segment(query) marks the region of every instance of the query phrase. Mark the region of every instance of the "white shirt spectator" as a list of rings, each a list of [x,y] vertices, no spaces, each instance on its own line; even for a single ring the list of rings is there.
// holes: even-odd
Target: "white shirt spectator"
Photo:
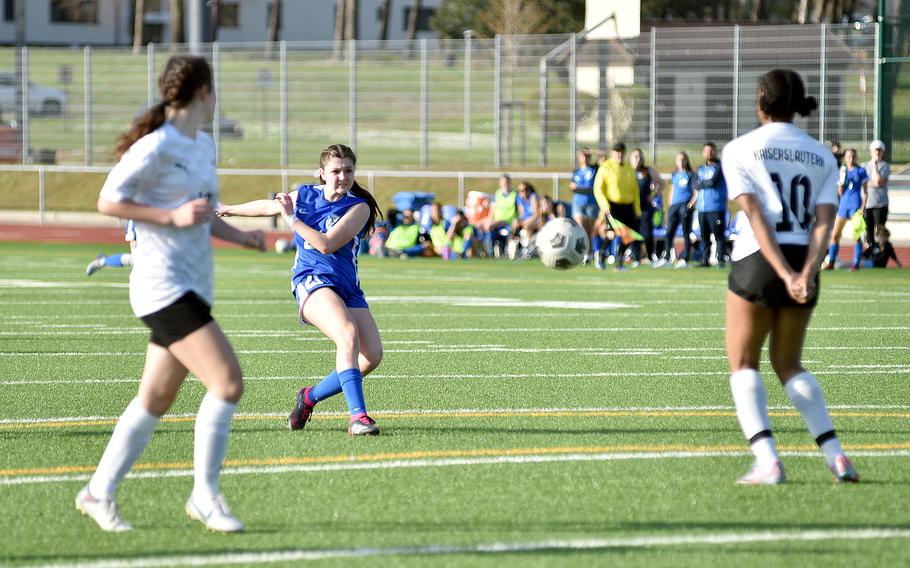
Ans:
[[[219,191],[215,160],[215,148],[212,138],[204,132],[197,132],[195,140],[186,137],[168,122],[134,143],[110,173],[101,191],[101,198],[113,202],[132,201],[138,204],[173,210],[187,202],[202,197],[207,198],[214,209],[218,205]],[[210,235],[210,221],[184,228],[137,221],[137,243],[133,253],[134,265],[130,277],[130,303],[137,318],[148,315],[168,306],[189,291],[195,292],[211,306],[213,302],[213,286],[214,272]]]
[[[867,195],[866,208],[876,208],[885,207],[889,205],[888,194],[888,182],[886,181],[881,187],[876,187],[872,182],[874,172],[877,172],[883,178],[888,179],[890,176],[890,165],[883,160],[879,161],[871,160],[865,164],[865,169],[871,181],[867,184]]]
[[[826,147],[791,123],[771,122],[728,143],[724,148],[722,163],[730,200],[747,193],[755,194],[760,204],[765,218],[780,244],[808,245],[816,206],[820,204],[838,205],[837,185],[838,171],[836,159]],[[744,219],[731,258],[737,261],[759,250],[759,245],[748,219]]]

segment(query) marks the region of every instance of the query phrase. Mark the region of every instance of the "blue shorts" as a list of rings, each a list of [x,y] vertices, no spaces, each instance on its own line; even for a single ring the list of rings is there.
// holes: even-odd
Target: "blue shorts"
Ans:
[[[843,199],[841,200],[838,208],[837,217],[849,219],[861,208],[861,199],[854,198],[852,199]]]
[[[321,288],[331,288],[348,308],[368,308],[364,293],[356,283],[347,282],[333,275],[315,274],[305,274],[292,279],[292,293],[297,300],[298,308],[301,312],[304,305],[310,294]]]
[[[573,193],[572,208],[572,216],[581,215],[589,219],[596,219],[600,210],[596,200],[593,194],[587,194],[575,192]]]

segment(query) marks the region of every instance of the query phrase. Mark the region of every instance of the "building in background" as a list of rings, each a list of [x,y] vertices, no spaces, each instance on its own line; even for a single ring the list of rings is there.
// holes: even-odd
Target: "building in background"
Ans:
[[[28,45],[89,45],[126,46],[132,44],[135,0],[26,0],[25,4],[26,20],[25,40]],[[282,4],[282,24],[278,38],[289,41],[330,41],[334,39],[336,0],[284,0]],[[220,0],[218,40],[222,42],[261,42],[266,40],[272,2],[268,0]],[[145,0],[144,42],[167,43],[170,37],[169,0]],[[382,0],[358,0],[358,39],[374,40],[379,38],[379,14]],[[406,40],[408,15],[413,5],[412,0],[391,0],[388,40]],[[15,0],[0,0],[0,44],[11,45],[16,43]],[[434,38],[438,35],[429,27],[429,19],[443,0],[422,0],[417,23],[417,38]],[[189,26],[188,17],[190,0],[184,0],[184,27]],[[209,9],[204,11],[204,26],[211,30]]]

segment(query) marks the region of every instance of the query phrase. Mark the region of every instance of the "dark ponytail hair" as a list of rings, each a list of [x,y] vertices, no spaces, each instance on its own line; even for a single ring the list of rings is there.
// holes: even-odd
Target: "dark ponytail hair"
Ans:
[[[800,75],[795,71],[788,69],[775,69],[762,75],[759,82],[758,97],[758,107],[768,118],[791,122],[794,115],[808,116],[819,107],[816,97],[806,95],[805,85]]]
[[[115,153],[118,160],[139,139],[157,129],[165,122],[167,106],[178,109],[189,106],[201,88],[206,87],[211,91],[213,84],[212,69],[203,57],[184,55],[176,55],[169,59],[158,81],[161,97],[160,101],[151,106],[147,111],[134,120],[129,130],[121,135],[116,144]]]
[[[382,216],[378,203],[370,192],[362,187],[354,180],[351,192],[355,196],[365,200],[369,207],[369,218],[359,236],[363,237],[370,234],[373,230],[377,217],[381,218]],[[351,148],[342,144],[333,144],[325,148],[321,153],[319,162],[320,168],[324,168],[328,160],[333,158],[344,159],[349,158],[356,167],[356,156]],[[324,179],[320,178],[321,182],[325,183]]]

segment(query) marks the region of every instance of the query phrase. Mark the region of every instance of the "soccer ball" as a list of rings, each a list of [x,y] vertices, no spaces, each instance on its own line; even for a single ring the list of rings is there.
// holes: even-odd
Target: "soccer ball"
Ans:
[[[536,236],[536,243],[542,263],[550,268],[565,269],[571,268],[581,263],[589,249],[588,237],[583,228],[570,218],[555,218],[547,223]]]
[[[289,239],[284,238],[280,238],[276,240],[274,247],[275,247],[275,252],[280,254],[285,252],[289,249],[290,243]]]

